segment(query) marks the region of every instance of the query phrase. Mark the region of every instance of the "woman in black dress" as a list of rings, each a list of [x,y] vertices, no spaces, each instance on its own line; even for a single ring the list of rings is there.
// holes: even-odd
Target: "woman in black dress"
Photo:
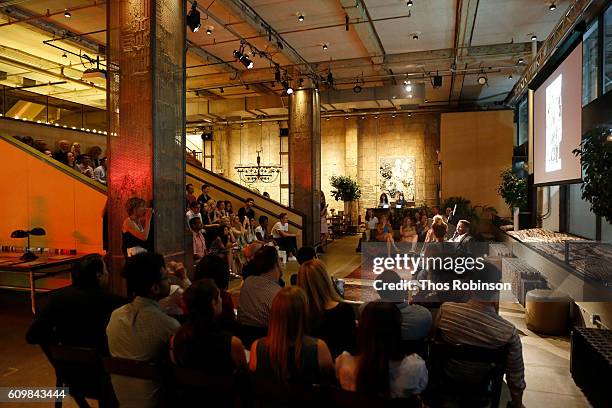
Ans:
[[[153,208],[146,208],[144,199],[133,197],[127,201],[126,206],[128,217],[124,220],[122,228],[122,250],[125,257],[129,257],[141,252],[145,252],[151,250],[149,243],[149,235],[151,227],[151,220],[154,213]]]

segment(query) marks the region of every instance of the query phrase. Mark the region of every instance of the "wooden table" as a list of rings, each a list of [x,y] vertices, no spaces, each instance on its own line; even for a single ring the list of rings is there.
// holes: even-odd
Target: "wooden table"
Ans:
[[[11,252],[0,252],[0,288],[5,289],[25,291],[30,291],[32,313],[35,314],[37,309],[36,298],[36,292],[48,292],[49,289],[36,288],[36,281],[40,279],[46,278],[71,271],[75,263],[81,260],[84,255],[44,255],[32,261],[27,262],[19,258],[23,253]],[[5,274],[27,274],[29,285],[17,285],[10,282],[5,284]]]

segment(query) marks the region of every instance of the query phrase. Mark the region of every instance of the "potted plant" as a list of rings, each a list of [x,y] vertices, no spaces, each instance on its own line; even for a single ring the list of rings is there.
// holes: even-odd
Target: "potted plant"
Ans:
[[[346,176],[331,176],[330,182],[333,189],[330,193],[336,201],[342,200],[344,203],[344,213],[349,217],[349,221],[352,222],[352,216],[353,202],[361,197],[361,192],[358,183],[350,177]]]
[[[519,226],[519,212],[520,208],[527,204],[527,183],[526,179],[520,178],[510,169],[506,169],[500,174],[501,182],[497,190],[498,194],[502,197],[505,203],[509,206],[513,213],[514,230],[518,232]]]
[[[589,131],[584,135],[579,149],[573,151],[574,155],[580,156],[583,175],[583,183],[581,187],[582,194],[582,198],[591,204],[591,211],[598,216],[605,218],[608,223],[612,223],[612,132],[607,129],[596,128]]]

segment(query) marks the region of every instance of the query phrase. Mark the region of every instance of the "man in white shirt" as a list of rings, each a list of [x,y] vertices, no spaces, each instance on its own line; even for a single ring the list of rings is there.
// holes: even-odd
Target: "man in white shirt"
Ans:
[[[190,224],[190,220],[195,217],[199,218],[201,222],[202,220],[202,216],[200,212],[200,205],[198,201],[192,201],[189,205],[189,209],[186,213],[186,222],[188,227]]]
[[[107,169],[107,163],[108,159],[103,157],[100,161],[100,165],[94,169],[94,179],[99,182],[106,185],[107,183],[106,177]]]
[[[168,341],[180,326],[179,322],[164,313],[160,308],[159,301],[169,295],[170,288],[163,255],[147,252],[128,258],[123,273],[127,281],[128,289],[136,295],[132,302],[115,310],[112,314],[106,330],[110,355],[114,357],[149,362],[156,362],[168,353]],[[116,396],[122,408],[141,407],[156,407],[159,403],[161,388],[160,384],[152,381],[116,375],[112,375],[111,379]]]
[[[289,232],[288,217],[286,213],[281,213],[279,216],[279,221],[273,226],[271,231],[272,237],[276,242],[280,249],[285,250],[289,256],[288,260],[292,261],[296,261],[295,256],[297,252],[297,235]]]
[[[194,217],[188,221],[193,235],[193,247],[194,261],[197,261],[205,256],[207,251],[205,239],[203,232],[203,225],[201,219],[197,217]]]

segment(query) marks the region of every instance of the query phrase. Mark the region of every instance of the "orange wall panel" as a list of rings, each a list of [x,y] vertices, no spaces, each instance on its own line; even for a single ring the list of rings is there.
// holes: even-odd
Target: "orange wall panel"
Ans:
[[[47,233],[46,237],[32,237],[32,246],[63,249],[75,249],[79,252],[102,252],[102,215],[106,200],[105,194],[78,180],[48,164],[46,160],[32,155],[7,142],[0,140],[0,180],[0,245],[24,246],[25,239],[11,239],[9,234],[16,229],[26,229],[34,227],[43,227]]]

